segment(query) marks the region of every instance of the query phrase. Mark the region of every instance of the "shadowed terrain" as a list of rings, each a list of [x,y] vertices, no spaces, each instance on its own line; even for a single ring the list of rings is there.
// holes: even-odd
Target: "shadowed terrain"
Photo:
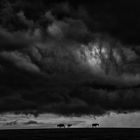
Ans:
[[[127,139],[134,140],[139,140],[140,138],[140,129],[136,128],[66,128],[62,128],[60,129],[27,129],[7,130],[1,130],[0,133],[0,139],[9,140],[17,140],[21,139],[26,140],[24,139],[37,140],[67,140],[65,139],[70,140],[129,140]]]

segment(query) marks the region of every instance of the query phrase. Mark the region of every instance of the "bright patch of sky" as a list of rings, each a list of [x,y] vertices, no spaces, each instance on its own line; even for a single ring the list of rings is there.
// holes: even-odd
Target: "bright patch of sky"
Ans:
[[[111,113],[103,116],[95,117],[93,115],[87,116],[75,117],[77,116],[69,117],[61,116],[53,114],[41,114],[37,117],[32,116],[34,115],[30,115],[18,114],[20,115],[12,114],[4,114],[0,115],[0,129],[8,129],[33,128],[57,128],[57,124],[62,123],[64,123],[67,127],[67,124],[72,124],[71,128],[79,128],[83,127],[90,128],[93,122],[94,123],[99,123],[100,126],[98,127],[125,127],[136,128],[140,128],[140,123],[139,119],[140,117],[140,113],[136,112],[136,113],[121,114]]]

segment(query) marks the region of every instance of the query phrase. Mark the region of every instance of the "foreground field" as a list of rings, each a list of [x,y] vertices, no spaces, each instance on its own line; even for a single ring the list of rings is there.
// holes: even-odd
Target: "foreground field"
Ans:
[[[140,129],[132,128],[65,128],[61,128],[59,129],[24,129],[4,130],[0,130],[0,140],[28,140],[26,139],[33,140],[129,140],[127,139],[134,140],[140,140]]]

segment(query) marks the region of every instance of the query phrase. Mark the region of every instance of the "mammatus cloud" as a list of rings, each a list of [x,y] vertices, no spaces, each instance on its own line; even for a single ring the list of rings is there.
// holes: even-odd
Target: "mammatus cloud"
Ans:
[[[77,114],[77,115],[86,114],[90,114],[101,115],[110,111],[119,112],[129,112],[138,111],[140,108],[139,103],[140,99],[139,92],[140,78],[139,67],[140,57],[131,46],[125,45],[119,40],[102,33],[94,33],[89,27],[86,21],[90,17],[86,11],[82,8],[79,9],[84,11],[78,14],[79,8],[75,17],[68,4],[60,4],[62,7],[64,15],[59,17],[53,8],[45,10],[43,14],[43,19],[33,20],[28,18],[22,9],[16,13],[17,19],[29,27],[26,29],[10,30],[1,26],[0,33],[0,74],[1,78],[0,83],[0,112],[33,112],[37,113],[46,112],[68,115]]]

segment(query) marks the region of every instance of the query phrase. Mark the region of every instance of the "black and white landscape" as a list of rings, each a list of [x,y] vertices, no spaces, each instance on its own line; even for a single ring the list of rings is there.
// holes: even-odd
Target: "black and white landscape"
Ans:
[[[78,0],[0,0],[0,129],[14,129],[10,131],[11,135],[17,129],[39,129],[50,128],[54,131],[70,131],[77,134],[83,131],[86,133],[105,133],[107,136],[109,131],[114,134],[115,131],[120,134],[120,130],[124,131],[124,136],[127,131],[131,132],[131,128],[136,128],[132,136],[136,134],[139,130],[140,124],[140,72],[140,40],[139,36],[140,30],[140,5],[138,1],[134,0],[115,0],[111,1],[91,0],[82,1]],[[99,124],[99,130],[93,130],[92,126]],[[65,127],[60,130],[55,128],[63,126]],[[114,129],[122,127],[128,129]],[[47,130],[46,134],[51,133],[51,131]],[[114,128],[112,131],[106,128]],[[9,133],[8,130],[3,131]],[[115,137],[107,137],[110,139]]]

